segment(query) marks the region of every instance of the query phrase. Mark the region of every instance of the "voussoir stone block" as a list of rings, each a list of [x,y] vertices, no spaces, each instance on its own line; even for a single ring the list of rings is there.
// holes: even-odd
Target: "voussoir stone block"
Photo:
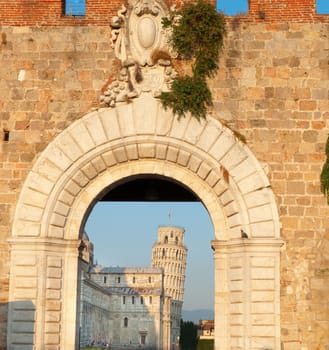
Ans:
[[[156,146],[156,158],[160,160],[162,160],[166,159],[167,155],[168,147],[166,144],[159,144],[157,145]]]
[[[272,213],[272,208],[266,204],[258,207],[250,208],[249,211],[250,219],[251,223],[263,221],[267,221],[271,220],[273,216]]]
[[[133,109],[132,105],[127,106],[123,105],[122,106],[118,106],[117,109],[118,118],[121,134],[122,137],[126,137],[131,136],[135,134],[134,123],[134,116]]]
[[[137,160],[139,158],[138,147],[138,146],[134,144],[130,144],[125,146],[126,149],[126,153],[129,160]]]
[[[77,143],[72,137],[69,132],[65,132],[65,136],[64,134],[63,137],[58,140],[58,144],[57,144],[61,151],[65,153],[65,155],[71,159],[71,161],[74,161],[81,157],[83,154],[82,150]]]
[[[179,152],[177,148],[170,146],[168,146],[167,151],[166,158],[167,160],[172,162],[176,162],[178,157]]]
[[[94,166],[93,166],[92,162],[90,162],[81,167],[82,172],[86,175],[89,180],[93,179],[94,178],[98,175],[98,173]]]
[[[209,152],[213,157],[219,161],[221,161],[223,157],[226,153],[230,151],[230,149],[234,146],[235,142],[234,136],[229,133],[221,133],[218,137],[215,142],[210,149]]]
[[[49,145],[46,151],[47,153],[47,158],[53,165],[55,167],[63,171],[67,169],[71,164],[71,160],[55,143],[50,145]],[[40,160],[42,159],[38,160],[38,163],[42,161]],[[43,173],[42,171],[41,169],[41,173]]]
[[[107,141],[107,137],[105,133],[105,131],[102,124],[97,112],[94,112],[90,114],[89,113],[88,118],[87,117],[84,121],[85,126],[86,126],[91,137],[95,145],[99,145],[104,143]]]
[[[192,154],[189,160],[188,167],[191,171],[196,172],[197,172],[198,169],[201,164],[201,160],[197,157],[193,155]]]
[[[157,112],[159,107],[158,103],[155,102],[153,98],[147,97],[145,98],[141,98],[140,100],[134,101],[134,122],[135,130],[136,134],[152,134],[155,132],[156,120]]]
[[[91,160],[91,162],[93,166],[97,172],[98,173],[100,173],[106,170],[107,168],[107,167],[102,157],[100,156],[98,156]]]
[[[207,176],[205,180],[211,187],[215,187],[213,186],[218,182],[220,177],[219,176],[212,168],[210,172]]]
[[[230,150],[221,160],[221,162],[226,169],[230,172],[232,168],[233,168],[239,164],[240,164],[246,159],[246,155],[243,151],[241,145],[237,144],[235,144]]]
[[[202,162],[199,167],[197,172],[198,176],[199,176],[203,179],[205,179],[211,171],[211,167],[207,164],[204,162]]]
[[[59,201],[69,206],[73,203],[75,195],[76,195],[80,192],[81,188],[73,181],[69,181],[69,183],[66,188],[66,190],[62,192],[59,198]]]
[[[183,166],[186,166],[188,163],[190,155],[189,153],[183,150],[179,150],[177,161],[177,163]]]
[[[27,222],[25,219],[21,218],[17,218],[17,223],[15,229],[14,231],[13,229],[13,236],[39,236],[41,224],[38,222]],[[18,210],[18,216],[19,214],[19,208]]]
[[[70,133],[72,137],[82,150],[83,152],[87,152],[95,146],[95,144],[85,124],[84,123],[80,123],[70,129]]]
[[[207,152],[220,136],[220,135],[223,131],[223,130],[220,124],[216,121],[212,119],[209,119],[203,129],[201,134],[200,135],[196,144],[197,147],[204,150],[206,152]]]
[[[276,228],[274,224],[267,221],[262,221],[264,222],[260,222],[252,223],[250,225],[252,237],[274,237],[277,235],[276,230]]]
[[[51,191],[53,187],[53,182],[40,175],[36,173],[32,173],[31,176],[30,181],[30,185],[29,187],[38,191],[44,194],[49,194]]]
[[[116,140],[120,138],[121,137],[121,133],[118,119],[115,110],[106,108],[108,109],[105,109],[99,110],[99,117],[103,126],[108,140]]]
[[[138,149],[139,157],[142,158],[153,158],[155,155],[155,145],[152,143],[144,143],[138,145]]]
[[[128,160],[126,152],[125,147],[118,147],[113,150],[113,154],[118,164],[119,163],[123,163],[127,161]]]
[[[194,145],[196,145],[198,142],[201,134],[206,124],[206,121],[202,119],[201,120],[197,120],[197,119],[192,117],[189,123],[184,136],[184,139],[188,142]]]
[[[85,187],[88,183],[89,181],[87,177],[82,171],[83,170],[80,170],[76,172],[73,177],[74,182],[76,182],[81,188]]]
[[[189,116],[182,118],[174,117],[172,125],[169,136],[175,139],[184,139],[184,136],[187,129],[188,128],[191,117]]]
[[[113,151],[108,151],[104,153],[103,152],[102,156],[107,166],[110,167],[116,164],[117,162],[117,161],[113,153]]]
[[[53,182],[57,181],[57,180],[62,173],[62,169],[65,168],[65,164],[61,164],[53,163],[58,159],[60,163],[63,159],[63,157],[59,157],[55,159],[54,160],[54,156],[53,159],[45,159],[42,161],[38,162],[36,168],[35,168],[37,173],[44,177]]]

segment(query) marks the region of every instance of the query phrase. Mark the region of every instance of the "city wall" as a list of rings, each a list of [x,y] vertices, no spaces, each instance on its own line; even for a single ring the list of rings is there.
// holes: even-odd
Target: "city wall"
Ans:
[[[329,208],[320,190],[319,176],[325,157],[324,150],[329,125],[329,16],[316,14],[315,1],[277,1],[273,2],[250,0],[250,13],[227,18],[227,34],[217,76],[210,81],[215,105],[210,114],[245,137],[247,145],[266,169],[278,208],[281,225],[281,236],[285,242],[281,252],[280,289],[281,313],[281,337],[282,349],[327,350],[329,346],[329,305],[328,301],[329,269]],[[71,124],[97,106],[100,94],[118,71],[118,65],[110,44],[111,29],[109,25],[110,19],[120,8],[119,2],[92,1],[86,19],[61,17],[61,2],[56,0],[34,1],[35,7],[22,8],[24,1],[0,1],[0,151],[0,348],[6,349],[7,311],[9,303],[9,240],[18,196],[28,173],[40,154],[51,141]],[[271,296],[261,294],[253,296],[265,300]],[[31,275],[36,268],[35,262],[31,262]]]

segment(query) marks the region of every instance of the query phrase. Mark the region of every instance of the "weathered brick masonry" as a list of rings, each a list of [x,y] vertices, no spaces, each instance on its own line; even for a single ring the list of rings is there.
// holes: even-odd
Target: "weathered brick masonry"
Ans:
[[[249,14],[227,18],[227,34],[217,77],[210,82],[214,99],[213,116],[225,122],[246,137],[248,145],[266,168],[277,203],[282,226],[281,235],[285,242],[281,256],[281,341],[283,350],[329,350],[329,208],[320,190],[319,177],[324,159],[324,148],[329,126],[329,16],[316,14],[315,0],[249,0]],[[6,349],[6,343],[9,267],[9,251],[7,240],[11,235],[11,227],[19,193],[25,179],[40,153],[63,130],[97,105],[102,88],[118,68],[110,42],[110,19],[121,7],[120,1],[87,0],[87,11],[85,19],[62,16],[62,2],[58,0],[10,1],[0,0],[0,245],[0,349]]]

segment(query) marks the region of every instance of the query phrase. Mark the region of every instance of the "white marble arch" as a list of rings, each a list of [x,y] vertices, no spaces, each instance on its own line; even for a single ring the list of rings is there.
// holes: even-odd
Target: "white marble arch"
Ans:
[[[169,111],[164,110],[158,100],[146,94],[134,101],[89,113],[74,123],[55,138],[41,154],[33,166],[23,186],[16,208],[10,242],[11,247],[10,294],[8,337],[8,349],[19,349],[21,343],[30,339],[31,350],[58,349],[72,350],[77,348],[77,260],[80,232],[90,209],[102,191],[119,180],[142,174],[159,175],[177,181],[195,193],[207,208],[214,227],[215,286],[216,350],[240,349],[280,349],[280,317],[279,296],[280,274],[280,248],[281,244],[278,214],[274,196],[263,168],[248,147],[239,141],[230,130],[211,117],[200,122],[190,117],[178,119]],[[248,233],[249,239],[241,239],[240,229]],[[21,301],[27,301],[30,307],[23,308]],[[23,338],[28,331],[32,336]]]

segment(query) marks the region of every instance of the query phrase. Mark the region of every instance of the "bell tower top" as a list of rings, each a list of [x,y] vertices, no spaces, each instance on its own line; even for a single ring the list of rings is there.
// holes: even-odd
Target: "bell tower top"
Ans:
[[[185,230],[182,228],[170,226],[165,226],[167,227],[159,227],[158,230],[158,244],[180,245],[183,245],[184,241],[184,236]]]
[[[157,242],[153,245],[152,252],[152,267],[162,268],[164,272],[164,287],[166,294],[174,300],[183,302],[184,288],[186,264],[187,250],[186,246],[184,244],[184,235],[185,231],[183,228],[171,226],[158,227],[158,235]]]

